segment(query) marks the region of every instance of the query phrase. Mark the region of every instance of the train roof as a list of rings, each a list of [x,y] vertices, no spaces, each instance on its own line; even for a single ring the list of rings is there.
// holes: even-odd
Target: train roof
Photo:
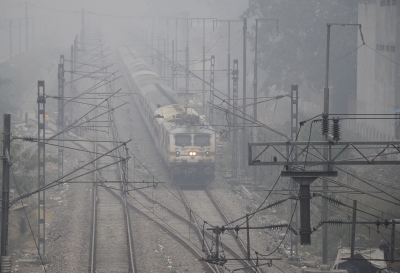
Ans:
[[[211,127],[207,124],[203,116],[201,116],[193,109],[188,106],[185,110],[185,106],[180,104],[173,104],[158,108],[155,112],[154,115],[158,122],[171,131],[171,130],[175,133],[188,133],[189,131],[193,133],[210,133],[209,131]]]
[[[185,114],[185,108],[183,105],[177,104],[173,104],[158,108],[155,112],[155,116],[162,116],[163,118],[159,120],[163,120],[163,122],[172,120],[173,119],[180,114]],[[188,107],[187,110],[186,114],[190,115],[199,116],[199,114],[193,109]]]

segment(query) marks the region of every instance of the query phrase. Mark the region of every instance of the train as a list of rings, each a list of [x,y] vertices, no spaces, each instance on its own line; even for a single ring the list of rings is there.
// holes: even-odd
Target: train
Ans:
[[[215,178],[216,140],[216,134],[214,129],[206,122],[205,117],[196,112],[195,107],[200,105],[192,93],[177,93],[162,80],[159,76],[133,48],[128,46],[119,46],[117,49],[117,56],[120,67],[129,87],[134,94],[133,97],[140,110],[143,119],[149,131],[157,149],[168,169],[172,178],[176,181],[185,181],[185,183],[198,182],[212,182]]]

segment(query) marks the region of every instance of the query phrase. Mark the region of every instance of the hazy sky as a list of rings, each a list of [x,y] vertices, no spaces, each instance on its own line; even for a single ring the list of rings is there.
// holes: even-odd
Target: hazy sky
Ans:
[[[54,14],[59,10],[66,11],[80,11],[82,8],[89,11],[106,14],[113,14],[129,16],[152,16],[156,17],[163,16],[172,16],[177,15],[181,12],[185,11],[189,11],[192,16],[208,16],[219,17],[229,15],[235,16],[241,13],[247,4],[247,0],[80,0],[32,0],[28,2],[28,12],[32,14],[40,14],[44,15],[52,10]],[[25,2],[19,2],[11,0],[1,0],[0,3],[2,12],[1,13],[2,19],[7,19],[21,17],[25,17]]]

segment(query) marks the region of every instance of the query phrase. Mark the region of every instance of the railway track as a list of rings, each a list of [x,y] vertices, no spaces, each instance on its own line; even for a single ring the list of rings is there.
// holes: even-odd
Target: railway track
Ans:
[[[119,164],[115,164],[115,157],[104,157],[96,161],[95,168],[101,170],[95,173],[96,178],[96,182],[93,186],[93,193],[92,238],[90,261],[90,272],[130,272],[134,273],[135,271],[131,231],[129,215],[125,197],[122,193],[121,189],[122,183],[115,183],[115,181],[122,181],[121,176],[121,172]],[[102,153],[108,152],[112,149],[111,145],[108,146],[99,144],[95,144],[95,152]],[[98,186],[99,181],[103,181],[101,187]]]
[[[198,258],[210,257],[215,254],[215,247],[206,243],[212,240],[212,233],[202,229],[203,225],[203,220],[199,218],[199,214],[195,215],[194,212],[206,213],[201,218],[214,221],[220,225],[227,223],[227,219],[222,209],[218,206],[210,192],[206,189],[199,190],[203,196],[201,200],[196,196],[198,202],[203,203],[197,207],[192,197],[187,197],[188,193],[184,190],[178,187],[178,191],[186,207],[189,214],[185,215],[166,205],[157,200],[148,194],[141,190],[135,190],[135,195],[128,199],[128,203],[137,211],[149,218],[172,234],[182,244],[186,247]],[[244,272],[263,272],[258,268],[253,268],[254,263],[242,260],[230,261],[222,267],[204,262],[204,267],[210,272],[225,272],[236,269],[246,268]],[[221,244],[227,258],[243,258],[245,255],[245,247],[243,243],[240,239],[236,240],[236,236],[225,236],[224,240]]]
[[[96,159],[93,165],[95,171],[93,176],[92,197],[92,225],[91,229],[92,233],[90,253],[89,270],[90,273],[107,273],[111,272],[120,273],[136,273],[131,225],[126,199],[126,194],[124,181],[126,172],[124,163],[127,159],[125,155],[122,155],[123,148],[127,143],[117,144],[119,140],[112,114],[112,103],[110,99],[95,99],[94,103],[98,105],[103,104],[102,109],[98,108],[94,108],[93,115],[96,119],[93,120],[94,138],[94,153],[92,153],[92,160]],[[104,93],[93,92],[94,95],[100,96],[106,94],[108,96],[116,93],[112,85],[108,84],[98,90]],[[98,65],[103,66],[104,56],[101,52],[102,60]],[[98,128],[108,128],[104,130],[95,130]],[[104,78],[107,78],[107,74],[104,70]],[[98,138],[102,140],[102,143],[97,142]]]
[[[167,231],[180,243],[193,254],[196,259],[199,259],[203,257],[203,253],[199,239],[190,235],[188,225],[192,225],[193,229],[193,223],[189,223],[185,218],[160,202],[154,199],[141,190],[135,190],[135,194],[134,197],[129,198],[127,202],[135,211],[145,216]],[[215,266],[204,263],[203,266],[205,271],[215,273],[222,272]],[[135,218],[134,212],[130,209],[131,217]]]
[[[204,219],[208,221],[207,223],[214,226],[217,225],[221,226],[229,223],[228,218],[208,188],[204,187],[192,189],[185,187],[179,187],[178,191],[187,209],[187,212],[192,220],[198,225],[199,227]],[[259,268],[254,267],[255,265],[252,261],[238,260],[229,260],[232,259],[241,259],[247,255],[246,246],[237,233],[233,231],[234,232],[227,232],[228,237],[224,235],[222,247],[224,250],[225,257],[229,261],[224,265],[228,268],[232,270],[244,268],[244,272],[262,272]],[[197,214],[193,213],[194,210]]]

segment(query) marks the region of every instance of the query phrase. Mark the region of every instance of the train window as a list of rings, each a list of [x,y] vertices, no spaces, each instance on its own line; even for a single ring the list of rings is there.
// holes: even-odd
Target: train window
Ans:
[[[191,135],[187,134],[176,134],[175,137],[175,145],[180,146],[190,146],[191,144]]]
[[[206,146],[210,145],[210,135],[208,134],[196,134],[194,137],[194,145],[197,146]]]

